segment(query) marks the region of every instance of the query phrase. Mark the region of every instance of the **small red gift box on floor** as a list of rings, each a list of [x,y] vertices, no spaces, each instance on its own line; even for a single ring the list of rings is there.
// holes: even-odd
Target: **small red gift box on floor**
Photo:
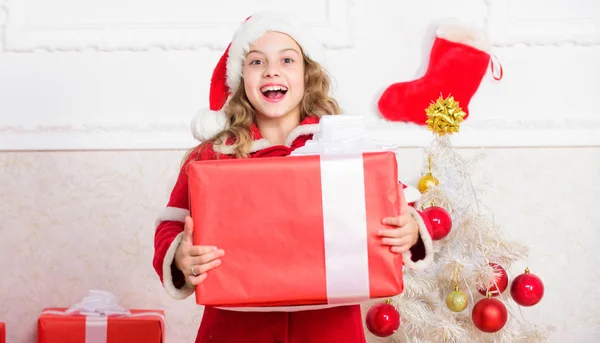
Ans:
[[[38,343],[164,343],[164,312],[160,310],[144,310],[136,309],[128,310],[117,304],[115,296],[109,292],[92,290],[89,295],[81,302],[69,308],[45,308],[38,319]]]
[[[130,310],[131,316],[116,316],[112,317],[100,316],[70,315],[63,314],[66,308],[46,308],[41,314],[38,321],[38,343],[160,343],[164,343],[164,312],[155,310]]]
[[[324,306],[358,303],[373,299],[384,298],[400,294],[403,288],[401,255],[392,253],[377,234],[383,227],[381,220],[385,217],[397,216],[406,204],[399,186],[395,153],[390,152],[375,152],[341,155],[314,155],[232,160],[199,161],[190,163],[188,170],[191,214],[194,220],[194,245],[213,245],[225,251],[221,265],[208,273],[207,279],[196,288],[196,300],[198,304],[242,310],[246,308],[310,305]]]

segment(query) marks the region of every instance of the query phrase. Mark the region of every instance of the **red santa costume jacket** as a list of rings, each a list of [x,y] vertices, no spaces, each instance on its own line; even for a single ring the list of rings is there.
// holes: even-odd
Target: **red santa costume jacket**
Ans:
[[[360,306],[354,305],[307,311],[291,312],[238,312],[206,307],[195,343],[265,343],[269,342],[290,343],[360,343],[365,342]],[[226,145],[214,146],[206,145],[200,150],[193,151],[182,167],[166,208],[157,220],[155,235],[155,250],[153,265],[168,294],[177,299],[183,299],[194,293],[194,287],[186,282],[183,273],[176,268],[174,262],[175,251],[181,241],[185,216],[189,215],[188,198],[188,182],[186,172],[187,163],[194,160],[207,160],[216,158],[225,159],[233,158],[231,147]],[[253,147],[249,158],[257,158],[289,155],[294,150],[304,145],[319,128],[319,118],[309,117],[290,133],[285,145],[270,146],[267,140],[262,138],[256,126],[251,127],[254,137]],[[420,269],[431,263],[433,256],[431,233],[428,220],[412,207],[409,208],[420,226],[420,239],[404,257],[406,268]],[[408,194],[404,185],[407,202],[411,203],[412,194]]]

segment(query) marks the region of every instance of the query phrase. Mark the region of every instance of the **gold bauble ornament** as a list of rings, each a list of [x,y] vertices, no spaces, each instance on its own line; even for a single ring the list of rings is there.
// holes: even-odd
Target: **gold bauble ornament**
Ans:
[[[419,191],[423,194],[428,191],[430,187],[439,185],[439,180],[432,175],[431,173],[428,173],[422,177],[419,181],[417,187]]]
[[[436,133],[441,136],[447,134],[458,133],[459,131],[460,123],[463,121],[466,114],[459,106],[458,102],[454,100],[453,96],[450,96],[445,99],[441,96],[425,110],[428,118],[426,122],[428,129]]]
[[[463,292],[459,290],[458,286],[455,286],[454,291],[448,294],[446,298],[446,304],[449,309],[454,312],[461,312],[467,307],[468,303],[468,296]]]
[[[435,177],[433,176],[431,171],[432,163],[433,156],[429,155],[428,158],[428,169],[427,174],[422,177],[419,181],[417,185],[417,187],[420,193],[423,194],[429,190],[432,186],[436,186],[439,185],[439,180]]]

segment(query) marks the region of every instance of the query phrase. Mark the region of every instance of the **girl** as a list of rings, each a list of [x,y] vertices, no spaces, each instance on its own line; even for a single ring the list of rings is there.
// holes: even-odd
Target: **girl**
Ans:
[[[190,152],[184,162],[164,213],[159,217],[155,235],[155,252],[153,264],[167,292],[176,299],[183,299],[194,293],[194,287],[210,276],[208,271],[218,270],[224,251],[214,247],[192,245],[193,222],[189,215],[186,164],[195,160],[245,158],[259,158],[271,156],[286,156],[306,143],[319,128],[319,118],[324,115],[333,115],[341,112],[336,101],[329,96],[329,79],[319,62],[318,51],[306,34],[280,14],[260,13],[249,18],[241,26],[216,67],[211,81],[210,100],[211,112],[200,114],[192,125],[194,136],[204,142]],[[335,342],[354,343],[365,342],[360,306],[354,305],[317,310],[293,312],[238,312],[206,307],[195,342],[236,343],[252,343],[275,342],[298,343],[313,342],[318,343]],[[391,253],[405,254],[405,264],[410,268],[422,268],[431,261],[431,236],[421,216],[412,208],[401,216],[381,220],[390,229],[382,230],[382,243],[390,246]]]

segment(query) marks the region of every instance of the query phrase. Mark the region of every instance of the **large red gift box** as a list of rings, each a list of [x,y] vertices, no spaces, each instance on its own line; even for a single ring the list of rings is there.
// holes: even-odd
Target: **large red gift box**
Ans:
[[[188,171],[191,215],[194,221],[194,244],[215,246],[225,251],[221,265],[209,272],[206,280],[196,287],[196,302],[202,305],[241,309],[265,307],[350,304],[397,295],[403,291],[402,256],[391,252],[388,246],[382,245],[378,231],[385,227],[380,223],[384,217],[397,216],[406,204],[399,186],[396,157],[393,152],[373,152],[350,155],[313,155],[231,160],[198,161],[190,163]]]
[[[159,310],[130,310],[131,315],[123,316],[99,316],[69,315],[65,314],[66,308],[48,308],[43,311],[38,320],[38,343],[157,343],[164,343],[164,312]]]

